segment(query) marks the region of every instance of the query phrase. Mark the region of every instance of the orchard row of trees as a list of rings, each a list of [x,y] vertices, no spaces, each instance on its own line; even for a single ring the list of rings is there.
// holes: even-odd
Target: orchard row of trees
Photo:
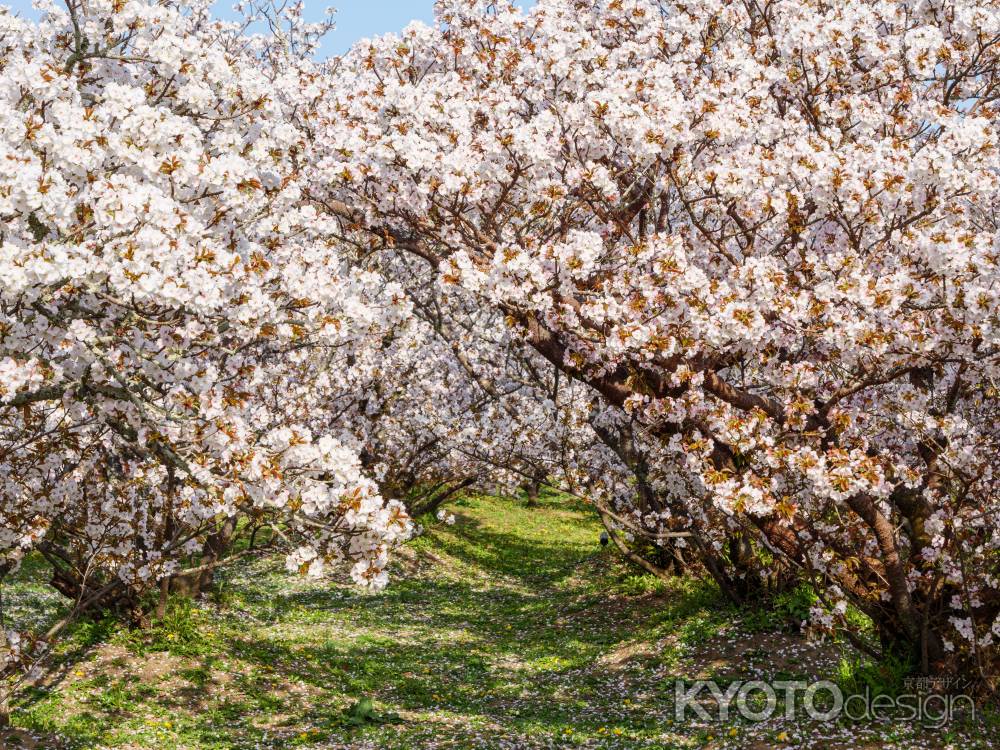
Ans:
[[[313,57],[330,24],[303,23],[300,6],[246,3],[244,23],[216,22],[205,0],[69,0],[34,23],[0,12],[0,570],[8,576],[29,552],[52,563],[52,585],[77,603],[73,615],[99,608],[141,623],[152,592],[206,587],[216,566],[236,555],[281,551],[303,575],[346,564],[358,583],[381,588],[390,550],[414,532],[413,518],[465,488],[557,487],[591,502],[624,555],[659,576],[686,570],[710,576],[737,603],[773,587],[809,584],[819,597],[813,618],[876,656],[900,654],[925,673],[962,674],[989,691],[1000,671],[1000,483],[995,467],[1000,440],[999,5],[991,0],[542,0],[527,13],[502,2],[440,0],[436,25],[415,24],[323,63]],[[64,624],[43,635],[3,631],[6,673],[32,666]],[[872,619],[881,643],[862,642],[846,624],[854,611]]]

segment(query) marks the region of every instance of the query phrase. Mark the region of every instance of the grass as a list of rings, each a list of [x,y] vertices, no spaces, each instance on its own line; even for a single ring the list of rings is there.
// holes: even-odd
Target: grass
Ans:
[[[726,722],[674,721],[674,680],[835,677],[843,655],[838,647],[809,645],[801,636],[768,627],[759,615],[728,608],[712,586],[688,578],[666,583],[636,573],[598,545],[599,527],[587,509],[563,498],[543,495],[535,508],[502,498],[470,495],[448,505],[459,521],[450,527],[426,518],[427,531],[399,553],[389,590],[368,595],[342,581],[308,581],[287,575],[280,560],[260,561],[226,571],[216,600],[199,604],[173,599],[166,617],[146,632],[132,632],[108,623],[83,623],[59,654],[54,676],[30,688],[15,705],[14,723],[47,747],[138,749],[319,748],[345,750],[619,748],[932,747],[991,747],[981,728],[950,727],[953,737],[912,725],[812,725],[778,720],[753,724],[734,718]],[[53,613],[59,605],[37,581],[45,572],[37,567],[26,570],[13,598],[23,616],[39,618],[32,598]],[[781,605],[796,617],[802,602],[790,599]]]

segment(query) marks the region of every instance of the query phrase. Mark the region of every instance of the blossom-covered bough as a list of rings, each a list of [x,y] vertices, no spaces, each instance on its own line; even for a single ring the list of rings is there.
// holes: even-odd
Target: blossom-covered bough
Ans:
[[[439,22],[357,46],[327,79],[308,157],[316,169],[309,196],[318,210],[339,218],[343,235],[363,235],[375,250],[422,259],[444,287],[459,287],[491,305],[534,350],[639,428],[652,465],[650,485],[699,542],[722,587],[738,598],[749,571],[763,559],[777,560],[814,584],[824,603],[816,615],[837,627],[851,604],[870,616],[880,631],[883,651],[900,651],[923,671],[961,671],[988,684],[996,676],[1000,619],[996,458],[998,446],[998,131],[1000,8],[986,0],[702,0],[691,2],[544,0],[527,13],[502,2],[439,1]]]
[[[342,260],[315,210],[302,202],[304,135],[294,124],[295,100],[276,96],[275,91],[300,91],[314,66],[309,60],[315,30],[301,25],[295,8],[270,15],[272,34],[248,37],[241,26],[214,22],[205,3],[108,0],[70,1],[67,7],[50,6],[37,24],[0,12],[0,566],[7,573],[30,551],[40,551],[53,566],[53,585],[74,600],[74,611],[113,608],[140,619],[143,593],[171,576],[193,576],[215,568],[234,522],[265,529],[269,547],[287,550],[292,567],[317,574],[327,562],[345,561],[360,584],[382,587],[387,552],[411,531],[403,505],[382,499],[355,451],[324,428],[329,383],[313,377],[364,350],[409,313],[402,295]],[[5,634],[0,667],[33,661],[44,650],[26,634]]]

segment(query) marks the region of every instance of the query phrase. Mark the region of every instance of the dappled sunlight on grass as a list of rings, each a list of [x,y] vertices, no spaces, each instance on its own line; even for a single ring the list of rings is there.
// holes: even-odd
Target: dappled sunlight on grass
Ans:
[[[501,498],[471,496],[448,505],[458,522],[452,527],[427,520],[427,531],[399,554],[388,591],[369,594],[341,581],[313,581],[290,577],[280,560],[262,560],[226,571],[216,600],[197,605],[175,602],[168,620],[147,633],[80,625],[88,651],[77,652],[59,680],[20,701],[15,723],[75,748],[207,748],[213,750],[296,747],[365,750],[588,748],[669,748],[774,746],[775,729],[734,724],[674,726],[671,679],[677,675],[729,674],[755,662],[766,672],[770,642],[790,651],[808,648],[798,636],[758,634],[754,651],[736,649],[739,614],[722,602],[715,588],[691,578],[664,583],[638,575],[598,545],[599,527],[584,506],[546,495],[532,508]],[[373,710],[359,719],[347,710],[364,696],[373,699]],[[804,674],[813,666],[788,659],[780,668],[799,663]]]

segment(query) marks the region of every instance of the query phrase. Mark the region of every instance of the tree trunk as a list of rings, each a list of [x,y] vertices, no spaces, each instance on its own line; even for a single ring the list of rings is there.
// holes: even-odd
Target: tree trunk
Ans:
[[[537,507],[541,486],[541,481],[537,478],[533,478],[524,487],[527,499],[526,506],[530,508]]]
[[[226,554],[231,546],[238,522],[238,516],[233,516],[226,519],[216,532],[208,536],[202,548],[201,560],[197,567],[209,566],[194,573],[170,577],[169,592],[175,595],[185,597],[200,597],[209,591],[214,583],[214,573],[216,565]]]
[[[204,546],[202,564],[211,565],[201,573],[197,587],[197,594],[201,596],[211,590],[215,579],[215,564],[224,557],[230,547],[237,528],[238,516],[230,516],[216,533],[209,536]]]

